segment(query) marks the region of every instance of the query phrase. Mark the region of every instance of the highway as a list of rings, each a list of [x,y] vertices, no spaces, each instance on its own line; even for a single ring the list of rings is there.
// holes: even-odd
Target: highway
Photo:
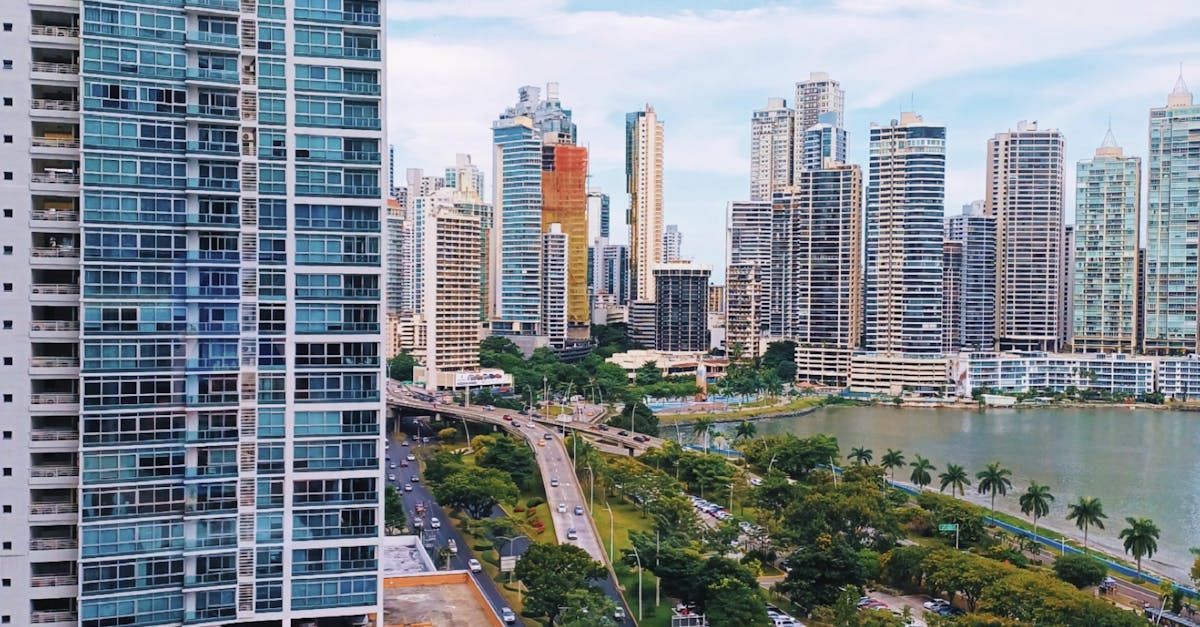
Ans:
[[[557,540],[561,544],[573,544],[583,549],[595,560],[608,566],[609,562],[604,546],[588,512],[583,487],[576,482],[571,459],[558,432],[564,423],[552,421],[533,421],[510,410],[500,409],[489,410],[484,407],[469,407],[429,402],[416,398],[405,386],[389,381],[388,394],[389,404],[420,412],[468,419],[477,422],[492,424],[526,440],[531,446],[542,477]],[[626,615],[631,615],[611,575],[600,587],[620,607],[625,607]],[[464,567],[469,549],[462,540],[456,540]],[[644,449],[645,443],[634,441],[630,438],[622,438],[631,445]],[[401,477],[399,471],[410,470],[405,467],[387,471]],[[586,508],[580,515],[575,514],[576,505]],[[395,454],[397,446],[393,444],[389,453]],[[576,539],[567,538],[573,529]],[[560,503],[565,506],[563,512],[558,511]],[[427,502],[432,500],[432,496],[425,496]]]

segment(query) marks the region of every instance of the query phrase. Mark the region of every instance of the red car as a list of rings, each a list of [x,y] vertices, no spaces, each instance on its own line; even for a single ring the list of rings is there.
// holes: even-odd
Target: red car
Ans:
[[[503,416],[503,420],[507,421],[511,421],[513,416],[506,414]]]

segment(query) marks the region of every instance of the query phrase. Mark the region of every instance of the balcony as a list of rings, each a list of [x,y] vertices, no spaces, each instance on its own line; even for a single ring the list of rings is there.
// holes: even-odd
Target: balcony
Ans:
[[[32,610],[30,619],[32,624],[36,624],[43,625],[55,623],[66,623],[75,624],[79,618],[75,611],[63,610],[56,610],[52,611],[44,610]]]
[[[30,433],[30,441],[40,442],[77,441],[79,438],[79,432],[74,430],[64,429],[41,429],[35,428]]]
[[[34,221],[57,222],[79,222],[79,212],[76,210],[62,210],[52,208],[48,209],[33,209],[30,214],[30,219]]]
[[[36,588],[45,587],[74,586],[78,584],[78,579],[77,575],[36,575],[30,577],[30,586]]]
[[[70,515],[76,514],[79,508],[77,503],[73,501],[48,501],[38,502],[36,501],[30,504],[30,514],[37,516]]]
[[[207,141],[187,141],[187,151],[190,153],[201,153],[211,155],[224,155],[236,158],[239,156],[239,146],[235,143],[227,143]]]
[[[32,37],[58,39],[77,39],[80,34],[79,28],[75,27],[40,25],[31,25],[30,36]]]
[[[73,538],[35,538],[30,540],[30,550],[35,551],[58,550],[66,550],[78,548],[78,541]]]
[[[338,58],[377,61],[381,60],[381,51],[376,48],[363,48],[347,46],[329,46],[305,44],[296,44],[294,49],[295,55],[323,58]]]
[[[228,120],[236,120],[239,115],[239,110],[235,107],[225,107],[210,105],[191,104],[187,106],[187,116],[207,119]]]
[[[79,475],[79,471],[78,466],[60,465],[54,466],[35,466],[30,469],[30,477],[38,478],[75,477]]]
[[[31,334],[38,334],[61,333],[73,334],[78,333],[80,328],[78,321],[68,320],[33,320],[31,323]]]
[[[53,246],[51,247],[34,247],[30,249],[31,256],[38,258],[69,258],[76,259],[80,257],[80,252],[78,248],[63,246]]]
[[[79,358],[75,356],[34,356],[30,358],[30,366],[33,368],[79,368]]]
[[[79,100],[69,100],[45,98],[35,98],[30,101],[31,109],[45,111],[74,112],[79,112]]]
[[[236,13],[240,11],[240,6],[237,0],[184,0],[183,4],[185,9],[200,10],[205,10]]]
[[[79,174],[74,172],[43,171],[31,173],[31,183],[40,184],[71,185],[78,185],[80,181]]]
[[[71,405],[77,405],[79,402],[79,393],[32,393],[30,396],[30,404],[36,406]]]
[[[63,80],[77,79],[80,72],[80,68],[79,64],[44,61],[34,61],[31,65],[31,71],[35,73],[60,75]]]
[[[79,284],[34,283],[31,287],[32,294],[37,295],[78,295],[80,292]]]
[[[371,83],[302,79],[296,79],[295,84],[295,90],[302,91],[336,93],[376,96],[381,94],[381,85],[377,83]]]
[[[221,571],[202,574],[192,575],[185,575],[183,587],[187,588],[232,585],[237,582],[237,575],[236,571]]]
[[[237,192],[240,188],[240,184],[238,180],[234,179],[195,178],[187,178],[187,190],[194,190],[215,191],[228,192]]]
[[[297,183],[295,187],[295,193],[299,196],[324,197],[378,198],[381,193],[381,188],[377,186],[339,185]]]
[[[65,149],[78,149],[80,146],[80,141],[76,138],[38,137],[31,137],[31,147]]]
[[[203,31],[189,31],[186,36],[186,44],[191,45],[237,49],[240,45],[240,38],[236,35]]]
[[[237,536],[232,535],[228,536],[220,536],[201,538],[196,538],[186,537],[184,543],[184,551],[198,551],[219,549],[232,548],[236,547],[238,543]]]
[[[223,70],[208,68],[200,68],[188,67],[185,76],[188,81],[193,81],[226,84],[237,84],[239,80],[239,73],[234,70]]]
[[[329,23],[347,24],[360,26],[377,27],[381,25],[381,16],[377,13],[356,12],[325,9],[302,9],[298,8],[294,11],[296,20]]]

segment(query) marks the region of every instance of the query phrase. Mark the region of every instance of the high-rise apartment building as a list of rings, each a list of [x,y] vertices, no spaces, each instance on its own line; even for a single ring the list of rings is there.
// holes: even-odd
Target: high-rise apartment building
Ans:
[[[561,348],[565,345],[570,319],[570,288],[571,248],[570,237],[558,223],[548,225],[541,238],[544,263],[540,276],[542,297],[541,316],[542,333],[547,336],[550,346],[554,348]]]
[[[588,173],[588,148],[562,143],[545,145],[543,149],[542,176],[543,205],[542,212],[542,231],[549,234],[551,224],[557,224],[568,245],[566,281],[567,322],[572,339],[585,340],[590,336],[589,296],[587,283],[588,267],[588,200],[586,184]],[[557,264],[562,260],[552,260],[543,255],[543,266]],[[546,335],[557,335],[546,329]]]
[[[751,150],[750,201],[769,201],[772,194],[776,189],[790,185],[792,180],[795,134],[795,111],[787,106],[784,98],[769,98],[766,108],[753,111],[751,122]]]
[[[669,224],[665,226],[663,237],[663,259],[664,263],[675,263],[682,260],[682,250],[683,236],[677,225]]]
[[[630,302],[629,246],[621,244],[616,245],[606,245],[602,251],[602,262],[600,286],[604,293],[615,296],[617,304],[624,305]]]
[[[1119,352],[1131,354],[1141,349],[1137,344],[1138,277],[1141,209],[1141,162],[1139,158],[1125,155],[1109,129],[1093,158],[1079,162],[1076,171],[1076,198],[1074,246],[1072,345],[1074,350],[1082,352]]]
[[[844,127],[844,94],[839,81],[832,79],[826,72],[811,72],[808,79],[796,83],[796,97],[794,101],[795,112],[795,131],[800,133],[819,123],[821,114],[834,113],[836,117],[829,122],[834,126]],[[803,143],[797,140],[797,145]]]
[[[1197,234],[1200,230],[1200,214],[1197,210],[1200,181],[1196,174],[1200,169],[1200,106],[1194,103],[1193,96],[1180,76],[1164,107],[1151,108],[1149,119],[1149,143],[1146,204],[1147,210],[1143,345],[1145,352],[1157,354],[1196,352],[1198,339],[1197,330],[1198,303],[1200,296],[1198,289]]]
[[[1072,338],[1072,325],[1074,306],[1074,289],[1075,229],[1075,224],[1064,224],[1062,248],[1064,252],[1061,262],[1062,269],[1060,273],[1061,297],[1064,304],[1060,309],[1060,347],[1070,347]]]
[[[426,259],[437,259],[426,268],[423,314],[426,325],[423,371],[425,386],[430,390],[459,388],[458,376],[478,370],[481,321],[479,315],[480,310],[481,220],[479,216],[466,214],[451,207],[437,207],[424,220],[425,235],[423,239]]]
[[[853,351],[859,347],[862,330],[862,290],[861,233],[862,173],[857,165],[839,165],[834,167],[799,172],[794,186],[778,192],[774,196],[770,245],[770,262],[762,268],[768,272],[770,337],[795,341],[798,380],[827,385],[845,385]]]
[[[386,301],[388,313],[399,314],[416,312],[414,280],[414,272],[416,257],[413,248],[415,244],[414,224],[410,213],[399,198],[390,198],[387,203],[387,256]]]
[[[680,351],[705,352],[709,350],[707,317],[708,309],[708,292],[711,269],[705,266],[688,263],[663,263],[654,269],[657,294],[655,301],[655,348],[662,351]]]
[[[1062,135],[1056,129],[1040,129],[1036,122],[1022,122],[1013,130],[995,135],[988,143],[985,212],[996,219],[997,245],[997,337],[1000,350],[1058,350],[1063,336],[1062,321],[1064,310],[1062,267],[1065,252],[1063,246],[1063,164],[1064,142]]]
[[[6,108],[0,125],[16,147],[4,154],[5,236],[13,254],[0,257],[0,309],[8,313],[0,351],[14,362],[0,381],[0,407],[4,546],[0,551],[0,615],[13,625],[227,625],[251,622],[342,624],[381,612],[378,564],[382,531],[383,222],[387,193],[380,2],[296,3],[223,0],[42,2],[11,0],[0,4],[5,70],[0,77]]]
[[[848,142],[846,130],[834,122],[840,117],[838,113],[831,111],[818,115],[818,123],[796,135],[804,140],[796,148],[796,177],[800,170],[821,168],[844,163],[847,158]]]
[[[610,197],[598,189],[589,189],[587,193],[587,223],[588,227],[587,242],[587,287],[589,296],[593,297],[601,293],[601,278],[603,271],[603,248],[608,245],[610,230]]]
[[[445,187],[449,188],[468,198],[481,201],[484,193],[484,175],[481,169],[472,163],[471,154],[458,153],[456,157],[455,166],[448,166],[445,170],[443,179]]]
[[[946,239],[943,246],[943,286],[942,290],[943,328],[943,352],[948,353],[955,351],[962,345],[962,285],[964,247],[962,242]]]
[[[762,338],[768,320],[770,291],[769,285],[771,264],[772,206],[769,200],[755,201],[731,201],[727,205],[726,246],[726,347],[752,359],[761,354],[764,349]]]
[[[536,334],[541,319],[540,310],[541,299],[540,286],[541,263],[542,203],[541,180],[542,140],[540,131],[534,127],[532,117],[524,114],[509,116],[507,112],[493,124],[494,158],[493,199],[495,229],[491,241],[490,252],[492,281],[489,300],[492,306],[493,328],[500,327],[506,332],[518,334]]]
[[[644,110],[626,114],[626,179],[630,202],[627,219],[630,231],[630,300],[652,301],[655,295],[653,268],[663,261],[663,144],[664,128],[653,108],[647,104]]]
[[[940,125],[926,124],[918,114],[906,112],[887,126],[873,125],[870,131],[870,178],[866,195],[866,242],[864,348],[872,352],[918,355],[939,355],[942,349],[942,273],[946,127]]]
[[[957,325],[958,329],[947,329],[947,334],[952,334],[952,341],[943,343],[949,345],[951,351],[965,350],[988,351],[995,349],[996,315],[995,299],[996,253],[995,219],[983,213],[983,200],[963,206],[961,214],[946,218],[945,241],[961,243],[962,247],[961,275],[956,284],[962,293],[955,298],[959,308],[954,316],[943,315],[947,321]]]

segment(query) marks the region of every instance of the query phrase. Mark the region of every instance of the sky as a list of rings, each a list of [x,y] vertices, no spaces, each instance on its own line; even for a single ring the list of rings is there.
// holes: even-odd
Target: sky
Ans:
[[[684,256],[713,267],[715,283],[723,279],[725,203],[749,197],[749,116],[773,96],[794,100],[795,83],[815,71],[829,72],[844,88],[851,163],[867,164],[867,132],[872,123],[885,124],[907,109],[948,128],[946,215],[959,214],[962,205],[984,196],[986,139],[1027,119],[1066,135],[1067,222],[1073,221],[1075,163],[1093,155],[1109,124],[1126,154],[1146,155],[1148,108],[1162,106],[1180,73],[1200,93],[1200,3],[1195,0],[812,0],[803,2],[706,0],[388,0],[388,125],[398,180],[412,167],[439,174],[460,153],[469,153],[485,173],[490,196],[492,174],[491,123],[504,108],[516,102],[518,86],[559,82],[562,103],[573,111],[581,144],[590,146],[591,184],[612,196],[612,241],[625,242],[624,115],[650,103],[665,125],[664,172],[665,223],[680,225]]]

